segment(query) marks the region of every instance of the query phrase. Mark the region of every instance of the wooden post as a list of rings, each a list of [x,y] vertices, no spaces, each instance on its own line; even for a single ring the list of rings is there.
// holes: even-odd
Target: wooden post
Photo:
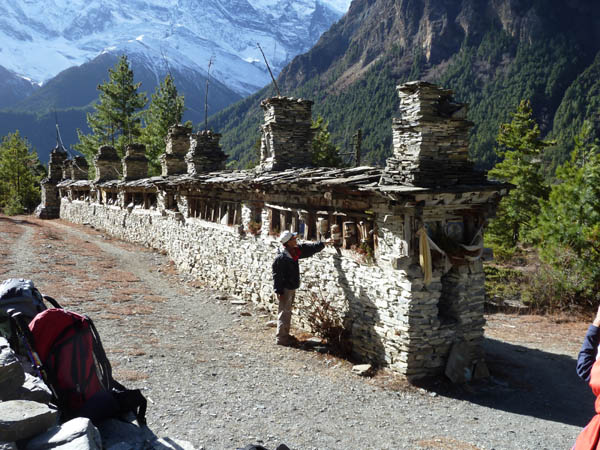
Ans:
[[[358,128],[356,135],[355,134],[356,139],[355,146],[355,167],[359,167],[361,163],[361,157],[362,135],[362,130]]]

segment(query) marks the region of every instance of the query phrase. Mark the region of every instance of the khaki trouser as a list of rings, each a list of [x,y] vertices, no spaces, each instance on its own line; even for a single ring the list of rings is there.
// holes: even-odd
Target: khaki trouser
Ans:
[[[288,342],[291,322],[292,310],[293,303],[295,296],[295,290],[284,289],[284,292],[282,296],[278,297],[278,318],[277,325],[276,344],[284,344]]]

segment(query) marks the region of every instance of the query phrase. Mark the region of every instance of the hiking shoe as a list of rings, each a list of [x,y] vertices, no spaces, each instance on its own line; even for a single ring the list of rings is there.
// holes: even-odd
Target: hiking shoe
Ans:
[[[290,335],[286,338],[277,340],[276,343],[278,345],[292,347],[298,346],[301,342],[295,337],[291,335]]]

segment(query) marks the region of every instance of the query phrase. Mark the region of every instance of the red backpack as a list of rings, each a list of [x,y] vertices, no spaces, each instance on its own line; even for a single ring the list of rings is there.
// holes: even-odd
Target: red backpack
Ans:
[[[97,330],[89,317],[59,308],[51,308],[40,313],[29,323],[30,337],[33,341],[32,345],[41,363],[46,380],[54,392],[59,408],[67,420],[73,417],[88,417],[94,422],[130,411],[134,412],[140,425],[145,424],[146,400],[139,390],[128,390],[112,378],[112,370],[101,343]]]

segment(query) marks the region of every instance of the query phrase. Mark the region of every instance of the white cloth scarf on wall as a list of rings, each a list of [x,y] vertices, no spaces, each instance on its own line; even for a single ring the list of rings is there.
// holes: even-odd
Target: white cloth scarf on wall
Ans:
[[[424,276],[424,282],[426,286],[431,282],[432,274],[431,250],[435,250],[444,256],[444,273],[448,272],[452,266],[448,255],[428,236],[425,228],[421,227],[417,232],[419,239],[419,260]],[[470,245],[459,244],[462,248],[469,252],[478,252],[474,255],[464,255],[465,259],[470,262],[477,261],[481,256],[483,252],[483,241],[482,232],[483,226],[477,232],[472,240]]]

